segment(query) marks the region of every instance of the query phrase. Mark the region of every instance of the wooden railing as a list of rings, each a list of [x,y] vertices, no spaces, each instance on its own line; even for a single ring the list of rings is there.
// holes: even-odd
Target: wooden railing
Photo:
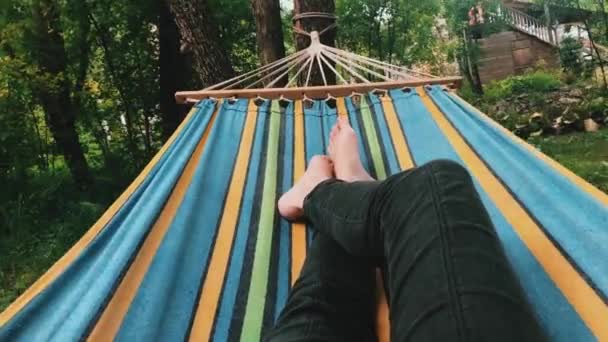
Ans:
[[[557,34],[556,30],[548,26],[540,20],[520,11],[514,9],[500,4],[498,10],[498,16],[509,25],[521,31],[536,37],[543,41],[557,47],[558,43],[556,38]]]

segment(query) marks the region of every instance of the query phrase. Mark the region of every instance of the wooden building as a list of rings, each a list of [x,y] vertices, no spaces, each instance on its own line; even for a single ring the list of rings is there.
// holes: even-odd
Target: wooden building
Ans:
[[[481,56],[478,60],[477,67],[479,74],[479,78],[482,84],[519,74],[541,62],[551,66],[557,66],[559,62],[559,44],[574,27],[580,33],[579,25],[588,12],[571,9],[541,7],[535,4],[530,0],[505,0],[492,15],[501,19],[506,25],[502,31],[488,34],[477,34],[476,41],[479,45]]]

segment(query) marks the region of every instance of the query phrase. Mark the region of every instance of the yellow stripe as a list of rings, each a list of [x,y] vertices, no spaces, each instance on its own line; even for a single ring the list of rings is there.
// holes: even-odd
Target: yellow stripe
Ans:
[[[156,253],[185,195],[201,159],[208,138],[221,104],[219,104],[211,119],[203,135],[185,168],[170,197],[129,269],[110,301],[87,340],[92,341],[113,341],[131,304]]]
[[[190,335],[189,341],[206,341],[210,340],[220,296],[232,247],[234,235],[238,221],[241,202],[243,194],[257,119],[257,107],[254,101],[250,101],[241,143],[234,168],[234,172],[225,203],[225,207],[222,216],[208,270],[201,292],[197,310]]]
[[[393,101],[389,95],[381,97],[381,99],[383,108],[389,129],[390,133],[400,166],[401,170],[406,170],[414,167],[415,166],[406,141],[405,136],[394,108]]]
[[[339,98],[337,101],[337,112],[338,116],[345,116],[347,119],[348,117],[348,112],[346,107],[345,98]]]
[[[608,195],[583,179],[559,163],[538,150],[493,120],[487,115],[471,105],[461,98],[456,94],[450,94],[459,99],[470,109],[474,111],[486,121],[498,129],[512,140],[523,146],[554,169],[574,183],[579,187],[605,205],[608,206]]]
[[[305,171],[306,160],[305,155],[304,119],[303,106],[303,102],[299,100],[295,102],[294,119],[295,124],[294,131],[294,184],[301,178]],[[292,226],[292,251],[291,274],[291,284],[293,285],[298,278],[303,265],[306,254],[306,225],[302,223],[294,223]]]
[[[483,162],[471,149],[428,96],[423,88],[419,88],[417,92],[421,95],[422,101],[454,149],[467,166],[470,171],[480,183],[484,190],[503,214],[516,233],[539,262],[596,337],[600,340],[608,340],[608,325],[605,320],[608,315],[608,308],[590,286],[547,237],[541,229],[486,166]]]
[[[186,125],[192,118],[198,109],[194,107],[189,114],[176,130],[166,143],[147,165],[137,178],[132,183],[87,232],[68,252],[64,255],[44,274],[19,297],[3,312],[0,315],[0,327],[6,323],[36,296],[58,277],[80,254],[90,243],[105,227],[129,198],[141,184],[182,131]]]

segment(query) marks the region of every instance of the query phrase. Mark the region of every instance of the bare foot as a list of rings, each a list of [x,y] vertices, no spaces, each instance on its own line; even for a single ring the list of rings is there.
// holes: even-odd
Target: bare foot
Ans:
[[[303,204],[306,197],[317,185],[324,181],[333,177],[333,167],[331,159],[326,156],[314,156],[311,160],[305,173],[295,185],[278,200],[278,208],[281,215],[287,219],[293,221],[300,219],[303,214]]]
[[[336,177],[341,180],[348,182],[361,181],[373,181],[374,179],[367,173],[362,164],[359,154],[357,135],[345,117],[339,117],[338,121],[332,130],[330,136],[330,142],[328,150],[330,156],[333,161]]]

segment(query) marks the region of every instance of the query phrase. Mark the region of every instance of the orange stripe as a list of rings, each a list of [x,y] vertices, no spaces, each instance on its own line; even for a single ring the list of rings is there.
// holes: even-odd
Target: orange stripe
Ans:
[[[383,109],[386,118],[390,133],[400,166],[401,170],[405,170],[413,168],[415,166],[411,154],[410,156],[409,148],[398,118],[394,108],[393,102],[390,96],[381,96]]]
[[[498,129],[514,141],[523,146],[546,163],[592,196],[605,205],[608,206],[608,194],[606,194],[571,171],[559,163],[538,150],[499,124],[497,123],[484,113],[478,110],[456,94],[450,94],[459,99],[470,109],[474,111],[485,120]]]
[[[378,340],[380,342],[390,342],[390,326],[389,311],[389,307],[386,294],[384,287],[384,281],[380,269],[376,269],[376,294],[377,306],[376,329]]]
[[[160,215],[155,223],[141,248],[114,294],[87,340],[92,341],[112,341],[118,332],[125,316],[162,241],[185,195],[201,159],[208,138],[221,104],[219,104],[198,144]]]
[[[306,163],[305,152],[304,121],[303,104],[301,100],[295,101],[294,118],[295,125],[294,130],[294,184],[301,178],[305,171],[305,165]],[[291,284],[293,285],[298,278],[304,262],[306,254],[306,225],[302,223],[294,223],[292,226],[292,252],[291,275]]]
[[[338,116],[345,116],[347,119],[348,117],[348,113],[345,101],[345,98],[339,98],[337,101],[337,112]]]
[[[234,172],[225,202],[225,206],[219,227],[206,278],[202,287],[198,305],[190,336],[188,341],[206,341],[210,340],[220,296],[225,277],[239,215],[242,198],[244,190],[255,130],[258,110],[254,101],[250,101],[242,138],[234,168]]]
[[[6,323],[36,296],[58,277],[81,253],[117,213],[124,204],[141,184],[182,131],[186,125],[192,118],[198,109],[194,107],[189,114],[176,130],[166,143],[153,158],[135,180],[131,184],[74,246],[65,254],[46,272],[19,297],[3,312],[0,315],[0,327]]]
[[[509,192],[468,145],[439,109],[427,95],[424,89],[420,88],[418,90],[423,102],[435,121],[460,157],[472,173],[518,235],[545,270],[596,337],[601,341],[608,340],[608,325],[605,320],[608,315],[608,307],[548,238],[540,228]]]

